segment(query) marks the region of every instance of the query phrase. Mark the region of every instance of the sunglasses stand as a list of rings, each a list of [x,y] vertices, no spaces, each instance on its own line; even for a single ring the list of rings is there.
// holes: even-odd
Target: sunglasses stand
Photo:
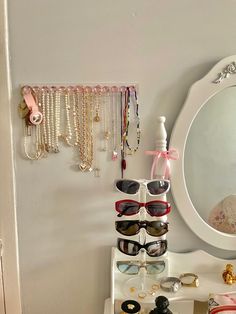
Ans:
[[[138,301],[141,305],[142,309],[142,313],[148,314],[154,306],[155,297],[164,292],[159,289],[159,283],[161,278],[170,276],[170,261],[168,252],[159,257],[150,257],[143,248],[142,248],[137,256],[128,256],[120,252],[118,248],[112,247],[111,264],[111,298],[106,300],[104,314],[120,314],[122,301],[129,299]],[[130,275],[120,272],[117,266],[117,261],[122,261],[126,263],[138,263],[142,265],[146,263],[154,262],[162,260],[165,264],[165,267],[163,271],[159,273],[150,275],[145,267],[140,267],[138,275]],[[164,124],[165,118],[159,116],[157,125],[156,146],[154,153],[161,152],[165,152],[167,149],[167,135]],[[158,166],[153,172],[153,179],[163,180],[165,178],[167,162],[166,158],[161,156],[158,160]],[[138,180],[140,183],[138,198],[139,203],[146,203],[147,199],[147,187],[145,179],[142,185],[142,180]],[[141,228],[138,239],[141,245],[148,242],[146,233],[143,228]],[[144,208],[141,208],[139,212],[139,220],[143,221],[150,218]],[[166,194],[158,195],[158,200],[167,202]],[[167,221],[167,214],[157,219],[165,222]],[[177,261],[175,255],[171,260],[174,262]],[[162,235],[161,239],[166,240],[166,235]],[[153,157],[155,160],[155,153]],[[180,265],[183,266],[181,261]],[[175,270],[175,264],[173,268]]]
[[[157,294],[157,289],[155,289],[157,286],[157,281],[147,276],[147,271],[145,267],[140,267],[139,275],[125,281],[123,285],[123,291],[126,296],[130,298],[134,298],[138,300],[145,300],[149,297],[154,298]],[[139,191],[138,198],[140,203],[146,203],[146,188],[142,183]],[[147,258],[145,249],[141,249],[139,256],[139,262],[142,266],[146,264]],[[141,229],[139,235],[139,244],[146,244],[146,233],[144,229]],[[146,220],[146,210],[143,208],[141,208],[139,214],[139,219],[142,221]]]

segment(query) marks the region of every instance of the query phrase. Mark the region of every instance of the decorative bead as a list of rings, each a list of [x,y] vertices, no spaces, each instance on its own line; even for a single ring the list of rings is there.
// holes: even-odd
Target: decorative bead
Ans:
[[[95,117],[94,118],[95,123],[96,122],[100,122],[101,120],[97,112]]]
[[[127,169],[126,168],[126,160],[124,159],[122,159],[121,165],[123,170]]]

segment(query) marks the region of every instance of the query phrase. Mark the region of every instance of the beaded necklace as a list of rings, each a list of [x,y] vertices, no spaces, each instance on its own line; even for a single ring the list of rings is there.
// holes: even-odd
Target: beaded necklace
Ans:
[[[122,179],[124,175],[124,170],[126,170],[126,162],[125,158],[126,156],[125,152],[126,136],[126,127],[127,129],[126,122],[126,116],[127,98],[127,89],[126,87],[122,87],[121,90],[121,98],[120,96],[121,102],[120,110],[121,120],[120,118],[121,124],[121,165],[121,175]]]
[[[135,153],[138,149],[140,144],[141,131],[140,128],[139,109],[139,107],[137,99],[137,95],[136,91],[134,87],[131,87],[127,89],[127,104],[125,109],[126,111],[126,135],[125,140],[127,147],[131,154]],[[137,143],[135,147],[131,147],[130,143],[129,142],[129,137],[130,119],[131,103],[133,103],[135,115],[136,129],[136,137]]]

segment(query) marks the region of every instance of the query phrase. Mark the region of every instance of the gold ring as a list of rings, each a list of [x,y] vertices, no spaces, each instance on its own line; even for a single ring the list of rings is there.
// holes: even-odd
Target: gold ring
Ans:
[[[134,287],[130,287],[130,293],[134,293],[136,290],[136,288]]]
[[[148,290],[148,294],[152,296],[155,296],[156,292],[156,290],[153,290],[153,289],[149,291]]]
[[[199,279],[197,275],[193,273],[185,273],[181,274],[179,278],[183,286],[190,287],[198,287],[199,285]],[[193,278],[192,282],[189,283],[184,281],[183,278],[187,278],[189,277]]]
[[[152,289],[156,291],[157,290],[161,287],[157,284],[153,284],[152,287]]]
[[[138,295],[138,297],[141,299],[143,299],[148,295],[144,292],[140,292]]]

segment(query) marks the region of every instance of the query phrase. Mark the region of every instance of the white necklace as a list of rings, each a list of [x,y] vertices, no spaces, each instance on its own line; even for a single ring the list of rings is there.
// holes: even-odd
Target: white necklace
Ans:
[[[60,114],[61,96],[61,90],[60,88],[55,90],[55,95],[54,99],[55,103],[54,102],[55,118],[54,123],[55,129],[55,133],[54,148],[54,152],[57,153],[59,152],[59,137],[61,136],[60,129]]]
[[[109,102],[109,91],[108,87],[104,87],[102,90],[102,97],[101,101],[102,105],[101,107],[102,113],[102,143],[101,150],[103,151],[107,151],[108,149],[108,143],[110,139],[111,133],[109,126],[110,109]]]
[[[70,95],[70,90],[68,87],[65,91],[64,100],[65,104],[66,116],[66,133],[65,137],[66,143],[70,146],[74,146],[74,145],[71,140],[72,140],[72,133],[70,113],[71,108]]]
[[[95,177],[100,177],[100,172],[101,170],[99,165],[98,150],[98,140],[100,136],[100,132],[103,124],[99,123],[104,118],[100,119],[101,113],[102,95],[100,86],[96,86],[94,90],[95,94],[94,101],[94,107],[95,115],[93,119],[92,126],[93,137],[94,155],[94,173]]]
[[[112,87],[111,92],[111,102],[112,120],[112,159],[113,161],[117,160],[118,156],[118,140],[117,136],[118,124],[118,115],[119,110],[118,95],[118,91],[117,87]]]

